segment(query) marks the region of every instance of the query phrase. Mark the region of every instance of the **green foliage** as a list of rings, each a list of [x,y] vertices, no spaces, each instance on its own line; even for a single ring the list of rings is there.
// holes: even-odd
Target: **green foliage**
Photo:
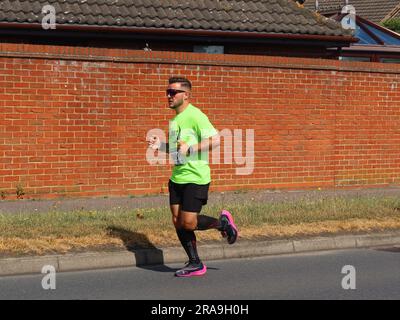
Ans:
[[[382,25],[387,28],[393,31],[400,33],[400,18],[392,18],[394,19],[390,19],[383,22]]]

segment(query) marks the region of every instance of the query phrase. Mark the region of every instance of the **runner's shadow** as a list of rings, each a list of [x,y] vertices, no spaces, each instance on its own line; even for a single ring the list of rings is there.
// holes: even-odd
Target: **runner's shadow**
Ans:
[[[174,272],[177,270],[164,265],[164,258],[162,250],[154,246],[147,237],[143,234],[124,229],[118,227],[110,226],[107,228],[107,232],[110,236],[120,238],[123,242],[126,249],[131,252],[135,255],[136,262],[136,266],[141,268],[155,271],[160,272]]]

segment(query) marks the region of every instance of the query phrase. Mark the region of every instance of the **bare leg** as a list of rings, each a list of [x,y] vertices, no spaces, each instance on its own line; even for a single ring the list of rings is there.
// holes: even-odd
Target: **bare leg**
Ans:
[[[174,205],[170,205],[170,209],[172,214],[172,221],[176,229],[180,228],[179,227],[178,223],[180,208],[180,204],[172,204]]]

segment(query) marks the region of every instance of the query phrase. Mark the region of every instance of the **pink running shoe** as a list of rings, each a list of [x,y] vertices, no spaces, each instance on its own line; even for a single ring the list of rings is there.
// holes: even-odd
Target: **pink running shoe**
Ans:
[[[224,230],[220,233],[224,236],[224,232],[226,234],[228,243],[231,244],[235,243],[237,239],[239,233],[232,216],[230,212],[224,209],[221,213],[221,224]]]
[[[185,267],[175,272],[175,276],[180,277],[184,277],[201,276],[205,274],[207,270],[207,269],[206,265],[201,262],[199,263],[188,262]]]

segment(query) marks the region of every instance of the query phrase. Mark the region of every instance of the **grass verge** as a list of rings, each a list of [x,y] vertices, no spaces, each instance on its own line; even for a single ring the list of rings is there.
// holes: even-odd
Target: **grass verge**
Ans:
[[[146,248],[154,246],[179,245],[172,223],[169,208],[125,210],[57,212],[24,214],[8,214],[0,215],[0,254],[4,256],[58,253],[64,253],[72,251],[129,248]],[[370,197],[360,196],[355,198],[343,197],[334,197],[318,199],[302,199],[291,202],[265,203],[246,202],[226,208],[232,212],[240,229],[240,238],[245,239],[274,239],[332,234],[392,230],[400,229],[400,198],[380,196]],[[199,242],[220,240],[219,232],[210,230],[197,233]],[[217,206],[206,206],[202,213],[216,217],[223,207]]]

